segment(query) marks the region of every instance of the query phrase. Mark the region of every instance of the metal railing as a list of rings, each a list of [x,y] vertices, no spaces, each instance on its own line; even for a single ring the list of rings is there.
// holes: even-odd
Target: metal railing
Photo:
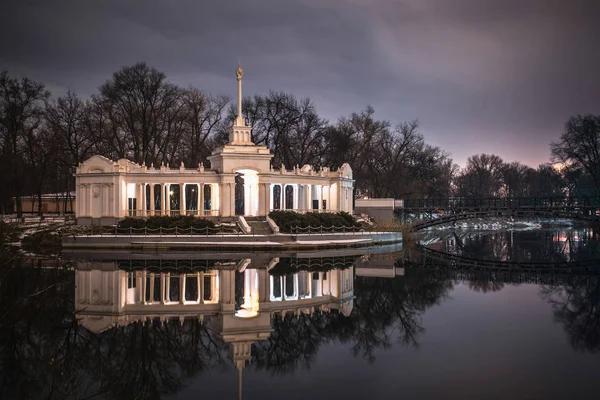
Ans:
[[[402,207],[397,207],[398,210],[433,209],[451,210],[469,208],[536,208],[545,207],[554,208],[567,207],[571,208],[584,207],[600,207],[600,198],[592,197],[502,197],[480,198],[456,197],[455,198],[411,199],[404,199],[402,203]]]
[[[171,210],[167,211],[157,210],[153,211],[147,210],[139,210],[131,209],[127,211],[127,217],[136,217],[143,218],[155,216],[178,216],[182,215],[203,217],[204,216],[219,216],[219,210],[185,210],[182,214],[181,210]]]
[[[214,228],[210,227],[200,228],[191,227],[187,228],[175,227],[165,227],[151,228],[145,227],[141,228],[127,227],[122,227],[94,226],[81,233],[87,236],[110,236],[114,237],[123,236],[176,236],[174,237],[183,236],[191,237],[194,236],[241,236],[246,234],[233,227],[218,227]]]
[[[360,226],[324,226],[322,225],[317,227],[313,226],[302,227],[300,226],[294,226],[290,227],[290,233],[294,235],[305,234],[313,234],[350,233],[354,234],[357,233],[362,234],[372,232],[370,231],[365,231],[365,228]]]
[[[325,209],[270,209],[269,212],[280,212],[278,211],[287,212],[293,212],[301,214],[312,213],[337,213],[341,211],[339,210]]]

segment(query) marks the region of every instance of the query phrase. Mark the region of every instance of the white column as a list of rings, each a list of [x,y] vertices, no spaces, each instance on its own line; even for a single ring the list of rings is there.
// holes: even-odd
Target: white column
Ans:
[[[164,215],[170,216],[170,184],[164,184],[166,185],[165,196],[165,213]]]
[[[87,215],[91,217],[92,215],[92,202],[93,198],[92,191],[92,184],[88,184],[87,189],[87,204],[88,210]]]
[[[77,193],[76,199],[76,203],[77,215],[79,217],[84,215],[85,195],[85,185],[83,184],[79,184],[79,189]]]
[[[164,183],[160,185],[161,189],[161,194],[160,198],[161,202],[161,211],[160,215],[163,216],[167,214],[165,214],[166,206],[166,198],[165,194],[166,190],[166,183],[165,185]]]
[[[150,215],[153,216],[155,215],[155,192],[154,194],[155,184],[153,183],[151,184],[150,185]]]
[[[103,194],[103,199],[102,204],[103,202],[103,208],[102,215],[104,216],[108,216],[109,214],[109,201],[108,203],[109,197],[109,185],[107,184],[103,184],[102,188]]]
[[[135,215],[137,216],[141,216],[142,214],[142,200],[143,202],[142,195],[142,184],[136,184],[136,210]]]
[[[109,190],[109,199],[108,203],[109,215],[115,217],[119,217],[119,214],[117,208],[117,204],[118,204],[115,198],[114,184],[113,183],[109,183],[108,192]]]
[[[183,183],[182,183],[179,185],[180,189],[180,215],[186,215],[186,206],[185,202],[186,198],[185,193],[185,186],[187,186]]]
[[[142,196],[141,195],[142,201],[141,208],[142,212],[141,216],[148,216],[147,202],[146,187],[146,183],[142,183],[144,184],[141,184],[141,188]]]
[[[294,210],[298,210],[299,199],[300,191],[300,185],[295,184],[291,186],[294,188],[293,197],[293,208]]]

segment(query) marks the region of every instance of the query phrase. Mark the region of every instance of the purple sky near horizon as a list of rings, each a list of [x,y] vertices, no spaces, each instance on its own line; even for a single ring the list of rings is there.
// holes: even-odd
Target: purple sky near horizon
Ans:
[[[566,120],[573,114],[600,113],[600,23],[600,2],[593,0],[550,1],[546,0],[286,0],[210,0],[202,1],[133,0],[41,1],[22,0],[3,7],[6,18],[0,26],[0,70],[8,70],[12,76],[25,75],[45,83],[56,97],[71,88],[86,99],[120,67],[144,61],[167,74],[169,81],[184,86],[193,85],[208,92],[235,95],[235,68],[239,58],[244,68],[244,95],[263,94],[272,89],[311,98],[322,116],[332,121],[372,104],[378,118],[397,123],[418,118],[425,140],[446,150],[463,167],[468,156],[480,153],[498,154],[506,161],[520,161],[533,166],[550,160],[550,142],[559,138]]]

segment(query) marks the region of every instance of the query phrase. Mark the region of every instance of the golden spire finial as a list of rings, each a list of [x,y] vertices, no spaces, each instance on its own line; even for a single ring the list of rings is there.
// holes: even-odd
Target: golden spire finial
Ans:
[[[238,66],[236,70],[236,72],[237,80],[241,80],[243,76],[243,70],[241,66],[238,61]]]

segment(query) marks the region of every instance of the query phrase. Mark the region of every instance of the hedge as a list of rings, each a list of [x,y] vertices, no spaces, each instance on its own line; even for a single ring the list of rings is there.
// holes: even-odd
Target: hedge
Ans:
[[[359,228],[362,226],[356,222],[350,214],[345,212],[331,213],[310,213],[302,214],[292,211],[272,211],[269,215],[279,227],[281,233],[292,233],[292,227],[306,228],[310,226],[316,228],[321,226],[325,227],[329,227],[333,226],[338,227],[352,227]]]
[[[127,229],[131,228],[136,229],[150,228],[148,229],[169,228],[173,228],[188,229],[192,227],[196,229],[215,228],[215,224],[210,220],[205,219],[192,216],[175,216],[171,217],[167,216],[154,216],[147,219],[131,218],[125,218],[118,223],[118,229]]]

